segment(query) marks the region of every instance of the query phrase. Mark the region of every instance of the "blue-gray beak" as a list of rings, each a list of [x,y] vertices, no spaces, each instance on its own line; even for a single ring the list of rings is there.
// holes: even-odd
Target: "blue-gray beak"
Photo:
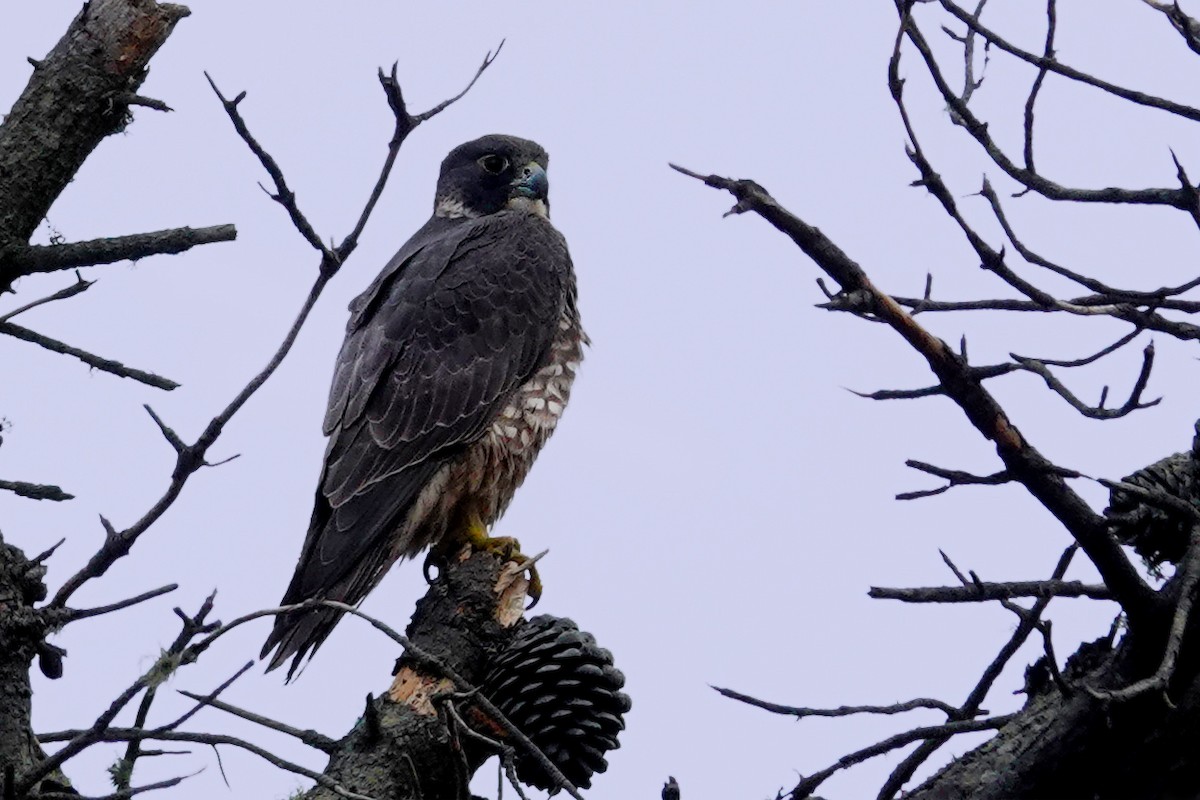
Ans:
[[[512,182],[512,196],[530,198],[536,200],[546,200],[548,193],[548,178],[544,169],[536,162],[530,162],[518,171],[518,177]]]

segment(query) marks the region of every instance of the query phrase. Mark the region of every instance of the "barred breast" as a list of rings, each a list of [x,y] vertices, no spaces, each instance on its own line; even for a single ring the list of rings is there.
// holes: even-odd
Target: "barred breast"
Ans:
[[[557,334],[551,346],[546,363],[525,383],[519,387],[482,439],[473,446],[471,456],[466,460],[473,465],[471,479],[478,481],[478,496],[487,497],[489,507],[479,510],[486,524],[490,524],[502,515],[516,490],[521,485],[540,450],[554,431],[566,407],[582,356],[582,347],[588,341],[572,304],[560,317]]]
[[[587,340],[571,297],[558,322],[556,334],[543,365],[534,375],[517,389],[481,438],[469,446],[464,456],[442,467],[423,489],[398,538],[408,544],[393,557],[413,557],[424,548],[439,541],[474,513],[488,527],[501,516],[528,473],[540,450],[554,431],[567,404]],[[463,505],[469,497],[471,508]]]

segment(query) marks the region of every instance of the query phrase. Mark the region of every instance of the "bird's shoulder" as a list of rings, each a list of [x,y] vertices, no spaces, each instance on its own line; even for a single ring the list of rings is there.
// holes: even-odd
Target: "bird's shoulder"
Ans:
[[[412,308],[421,304],[438,290],[456,289],[473,282],[486,284],[501,278],[518,278],[525,274],[535,279],[560,276],[572,268],[565,238],[545,217],[519,210],[507,210],[481,217],[450,220],[434,217],[407,241],[386,265],[368,288],[352,301],[347,329],[348,335],[368,324],[384,310],[393,312],[404,307]]]

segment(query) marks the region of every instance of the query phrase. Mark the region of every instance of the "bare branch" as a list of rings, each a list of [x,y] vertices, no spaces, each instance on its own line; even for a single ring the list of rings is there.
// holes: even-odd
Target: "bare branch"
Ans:
[[[1048,67],[1042,66],[1039,70],[1026,101],[1024,112],[1024,152],[1025,168],[1031,172],[1035,171],[1033,148],[1034,110],[1036,101],[1048,71]],[[1042,57],[1048,61],[1054,58],[1054,43],[1057,24],[1056,0],[1047,0],[1047,33]],[[975,14],[973,18],[978,23],[979,14]]]
[[[918,50],[934,83],[953,113],[962,118],[964,128],[983,149],[991,160],[1015,181],[1049,199],[1105,203],[1164,205],[1188,211],[1195,202],[1194,193],[1170,188],[1127,189],[1112,187],[1100,189],[1087,189],[1066,187],[1048,179],[1039,173],[1017,166],[997,144],[987,131],[987,125],[976,117],[959,99],[944,77],[930,46],[912,18],[908,6],[902,3],[901,18],[902,31]],[[1039,67],[1046,65],[1050,70],[1095,86],[1103,83],[1080,72],[1013,47],[971,17],[969,13],[946,0],[941,0],[942,5],[971,29],[999,47]],[[1137,92],[1131,92],[1105,83],[1101,88],[1126,99],[1166,110],[1188,119],[1200,121],[1200,110]],[[892,70],[893,97],[898,97],[898,73]],[[892,62],[898,63],[898,47]]]
[[[288,186],[284,174],[276,161],[259,143],[249,130],[238,109],[239,104],[246,98],[244,91],[231,100],[224,96],[209,73],[204,71],[205,77],[232,122],[237,133],[269,174],[276,188],[275,194],[267,193],[270,197],[285,208],[293,224],[309,244],[322,255],[322,264],[334,260],[334,254],[324,244],[311,224],[296,204],[296,196]]]
[[[0,322],[5,322],[36,307],[75,296],[89,289],[96,281],[85,281],[77,270],[75,283],[50,295],[28,303],[0,316]]]
[[[1083,547],[1135,626],[1159,612],[1160,601],[1139,575],[1115,540],[1108,534],[1106,523],[1064,480],[1057,466],[1044,457],[1018,430],[998,402],[971,373],[966,362],[945,343],[927,331],[891,297],[876,288],[863,269],[823,233],[784,209],[767,191],[753,181],[729,179],[714,175],[704,176],[676,166],[676,170],[702,181],[708,186],[729,191],[738,200],[730,213],[753,211],[789,238],[846,291],[857,291],[869,296],[878,316],[924,358],[948,395],[983,436],[993,442],[1006,470],[1046,507]],[[892,76],[898,67],[893,63]]]
[[[1108,420],[1123,417],[1134,411],[1151,407],[1161,403],[1161,398],[1143,402],[1142,397],[1152,371],[1155,352],[1153,341],[1143,350],[1143,363],[1128,399],[1121,407],[1109,409],[1104,407],[1104,398],[1108,392],[1106,387],[1098,405],[1090,407],[1073,394],[1049,369],[1046,364],[1036,359],[1010,354],[1013,359],[1024,368],[1041,376],[1049,388],[1065,400],[1082,415],[1094,419]]]
[[[1015,482],[1015,478],[1006,470],[984,476],[975,475],[964,471],[947,469],[923,462],[910,459],[905,462],[908,467],[945,479],[948,484],[931,490],[922,490],[900,493],[896,495],[896,500],[910,500],[933,496],[943,493],[956,486],[971,485],[983,485],[994,486]]]
[[[191,742],[213,746],[224,745],[233,746],[258,756],[278,768],[307,778],[348,800],[375,800],[369,796],[350,791],[324,774],[286,760],[264,748],[242,739],[228,735],[186,731],[152,731],[128,728],[107,728],[100,736],[101,742],[156,741],[168,741]],[[39,741],[46,742],[73,740],[87,732],[78,730],[68,730],[38,735]]]
[[[0,334],[8,335],[40,346],[51,351],[75,357],[94,368],[120,377],[129,378],[153,387],[165,390],[177,389],[179,384],[158,375],[127,366],[114,360],[106,359],[10,322],[0,320]]]
[[[455,96],[420,114],[412,116],[408,112],[397,76],[397,64],[393,64],[390,74],[386,76],[381,68],[378,72],[378,77],[395,118],[395,128],[381,172],[355,226],[335,250],[338,257],[342,262],[353,252],[370,215],[381,195],[401,145],[406,138],[416,127],[440,113],[466,95],[498,56],[504,44],[503,39],[493,54],[490,50],[465,88]]]
[[[88,729],[76,732],[62,748],[35,765],[17,777],[14,785],[17,796],[23,796],[28,793],[44,778],[63,765],[66,761],[95,744],[113,740],[105,738],[117,715],[142,691],[155,687],[168,677],[182,663],[189,644],[197,636],[210,632],[215,626],[205,621],[213,606],[214,595],[210,595],[195,616],[189,617],[178,609],[174,610],[183,622],[182,630],[173,642],[159,657],[152,666],[118,696]]]
[[[153,729],[152,733],[174,730],[178,728],[202,709],[210,704],[225,690],[254,666],[255,661],[248,661],[228,679],[223,682],[207,695],[198,698],[195,706],[171,722]],[[186,652],[183,657],[187,658],[188,654]],[[193,656],[190,660],[194,660]]]
[[[0,490],[10,491],[22,497],[39,500],[64,501],[73,499],[74,495],[67,493],[57,486],[44,484],[37,484],[28,482],[4,480],[0,479]]]
[[[961,720],[933,726],[921,727],[891,736],[875,744],[842,757],[836,763],[801,780],[786,796],[792,800],[800,800],[811,797],[813,791],[835,773],[914,742],[945,739],[958,734],[992,730],[1002,727],[1014,718],[1016,714],[1008,714],[980,720]]]
[[[970,582],[966,585],[949,587],[915,587],[909,588],[871,587],[867,595],[875,599],[888,599],[911,603],[957,603],[982,602],[1023,597],[1044,598],[1056,597],[1113,600],[1111,593],[1104,585],[1087,584],[1077,581],[1050,580],[1043,581],[987,582]]]
[[[1061,63],[1054,58],[1039,56],[1017,47],[986,27],[966,11],[949,0],[940,0],[942,6],[971,30],[1001,50],[1039,68],[1043,68],[1074,81],[1096,88],[1136,104],[1165,111],[1176,116],[1195,121],[1200,121],[1200,110],[1162,98],[1125,88],[1102,80]]]
[[[1183,12],[1177,1],[1172,3],[1159,2],[1155,0],[1143,0],[1147,5],[1164,14],[1173,26],[1184,39],[1188,47],[1194,52],[1200,54],[1200,22]]]
[[[788,706],[758,699],[734,690],[713,686],[712,688],[723,696],[777,714],[796,717],[798,720],[806,717],[841,717],[859,714],[892,715],[920,709],[931,709],[943,711],[951,720],[959,715],[959,709],[940,700],[925,698],[919,698],[901,703],[886,705],[841,706],[836,708],[812,708]]]
[[[241,708],[214,698],[208,698],[205,704],[270,729],[292,736],[305,744],[328,754],[334,753],[338,746],[338,741],[311,729],[300,729]],[[193,700],[202,701],[206,698],[185,690],[179,690],[180,694]]]
[[[435,116],[464,97],[475,84],[489,66],[493,63],[500,53],[506,41],[502,39],[495,51],[489,51],[474,75],[465,88],[459,93],[423,113],[416,115],[414,126]]]
[[[1009,662],[1036,628],[1038,623],[1053,597],[1038,597],[1032,607],[1021,617],[1015,630],[988,666],[960,708],[963,717],[968,718],[979,710],[994,684]],[[939,736],[926,740],[904,759],[891,773],[878,794],[878,800],[889,800],[897,795],[918,768],[951,737]],[[1078,549],[1079,544],[1071,544],[1061,555],[1050,577],[1050,581],[1061,581]],[[965,585],[968,581],[943,552],[943,559]]]
[[[35,800],[123,800],[146,792],[175,787],[199,772],[189,775],[179,776],[137,787],[128,787],[106,795],[87,797],[74,792],[39,792],[31,796]]]
[[[178,588],[178,584],[172,583],[140,594],[124,600],[107,605],[88,609],[62,609],[60,627],[72,622],[118,611],[174,591]]]
[[[199,228],[184,227],[131,235],[98,239],[72,243],[43,245],[12,245],[0,250],[0,286],[5,286],[22,276],[131,260],[162,254],[179,254],[199,245],[236,240],[237,232],[233,224]]]

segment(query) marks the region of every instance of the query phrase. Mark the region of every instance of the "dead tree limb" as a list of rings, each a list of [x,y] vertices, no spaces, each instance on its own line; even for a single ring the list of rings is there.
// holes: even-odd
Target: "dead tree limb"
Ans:
[[[117,237],[111,237],[71,243],[43,245],[11,245],[0,250],[0,285],[8,285],[21,276],[106,264],[127,260],[136,260],[159,254],[177,254],[204,244],[233,241],[237,235],[235,226],[227,224],[202,228],[185,227]]]
[[[1135,625],[1161,614],[1159,598],[1143,581],[1115,541],[1107,533],[1105,521],[1066,482],[1057,466],[1048,460],[1018,430],[1011,419],[961,357],[944,342],[928,332],[890,296],[876,288],[860,265],[817,229],[787,211],[756,182],[699,174],[672,164],[677,171],[735,195],[737,202],[729,213],[754,212],[791,239],[847,293],[858,293],[870,302],[877,316],[895,330],[923,357],[950,397],[983,436],[992,442],[1008,473],[1046,507],[1083,547]]]
[[[84,5],[52,52],[37,63],[29,83],[0,126],[0,244],[21,246],[28,241],[54,202],[100,141],[128,125],[128,98],[144,82],[149,61],[168,38],[178,21],[191,13],[186,6],[142,0],[95,0]],[[7,282],[0,282],[0,292],[9,287]]]

